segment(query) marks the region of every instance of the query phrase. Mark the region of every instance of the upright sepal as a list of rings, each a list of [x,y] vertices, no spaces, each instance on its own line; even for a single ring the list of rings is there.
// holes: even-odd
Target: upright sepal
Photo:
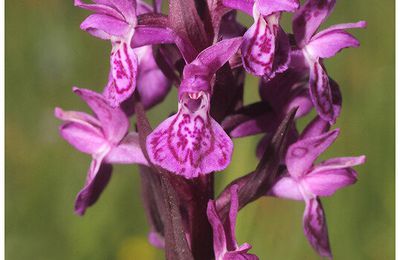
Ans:
[[[304,176],[306,174],[320,154],[322,154],[334,141],[337,137],[339,133],[338,129],[326,133],[319,136],[313,137],[298,141],[290,146],[287,151],[285,160],[289,173],[292,177],[297,178]]]

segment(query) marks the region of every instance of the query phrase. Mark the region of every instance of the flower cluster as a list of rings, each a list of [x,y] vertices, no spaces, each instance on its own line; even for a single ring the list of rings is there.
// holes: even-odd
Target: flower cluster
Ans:
[[[324,212],[320,197],[333,195],[338,189],[354,184],[358,175],[352,167],[365,162],[365,156],[335,158],[315,163],[318,158],[338,137],[339,129],[330,130],[340,113],[342,100],[338,84],[329,77],[323,62],[345,48],[359,46],[359,41],[345,30],[366,27],[365,21],[334,25],[323,30],[318,29],[335,7],[335,0],[307,0],[302,6],[298,0],[169,0],[169,15],[161,13],[162,0],[155,0],[151,6],[139,0],[95,0],[91,3],[75,0],[76,6],[93,12],[81,23],[81,29],[98,38],[111,41],[110,68],[107,82],[102,93],[74,87],[73,92],[82,98],[95,115],[55,108],[55,116],[64,122],[60,128],[60,135],[78,150],[92,157],[84,187],[77,195],[75,210],[80,216],[97,200],[110,179],[113,164],[138,164],[140,169],[143,201],[150,225],[149,241],[156,247],[164,248],[167,259],[259,259],[248,252],[252,247],[246,243],[239,246],[235,234],[235,224],[238,211],[252,201],[269,196],[304,201],[303,229],[308,241],[320,256],[332,258]],[[214,174],[225,169],[230,163],[233,151],[232,139],[257,135],[263,135],[255,151],[260,160],[254,171],[244,175],[227,186],[219,196],[214,196]],[[178,88],[178,110],[152,130],[145,111],[161,103],[173,85]],[[253,89],[243,86],[246,72],[259,78],[259,92],[261,101],[251,104],[243,104],[243,93]],[[297,129],[296,120],[309,114],[314,107],[317,115],[301,132]],[[292,33],[285,32],[279,23],[283,12],[292,13]],[[236,20],[237,10],[254,17],[254,23],[247,29]],[[136,117],[136,131],[129,131],[130,117]]]

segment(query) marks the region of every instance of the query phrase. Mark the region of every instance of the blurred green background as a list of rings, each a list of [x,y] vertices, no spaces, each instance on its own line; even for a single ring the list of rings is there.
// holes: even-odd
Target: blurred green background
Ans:
[[[88,108],[70,91],[73,85],[100,91],[106,82],[110,44],[92,37],[78,28],[80,23],[89,13],[73,7],[73,1],[49,0],[6,0],[6,228],[6,260],[35,259],[119,259],[163,259],[163,253],[147,244],[147,224],[141,204],[139,181],[136,166],[116,166],[112,180],[97,204],[88,210],[83,218],[73,214],[73,205],[76,194],[83,185],[90,158],[76,151],[58,136],[59,123],[53,116],[54,106],[76,110]],[[358,167],[359,181],[356,185],[337,192],[335,196],[323,199],[328,221],[332,250],[337,259],[394,259],[394,177],[394,0],[339,0],[335,10],[326,25],[361,20],[368,20],[368,29],[353,31],[361,43],[361,48],[346,50],[325,62],[329,73],[340,85],[344,99],[343,111],[337,125],[342,131],[341,137],[324,157],[366,154],[368,158],[366,165]],[[252,251],[263,259],[318,259],[304,237],[301,225],[304,205],[298,202],[264,198],[240,211],[237,230],[239,243],[248,242],[253,245]],[[254,169],[257,162],[254,155],[254,148],[260,136],[235,141],[235,152],[231,166],[223,173],[217,175],[217,190],[235,178]],[[149,115],[154,126],[176,108],[176,92],[174,89],[163,104],[150,111]],[[256,80],[249,77],[246,89],[246,102],[257,100]],[[247,25],[251,25],[251,18],[240,15]],[[283,19],[288,25],[288,15]]]

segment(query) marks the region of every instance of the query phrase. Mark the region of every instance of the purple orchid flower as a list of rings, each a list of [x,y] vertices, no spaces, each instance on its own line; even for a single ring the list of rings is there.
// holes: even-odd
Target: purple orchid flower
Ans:
[[[208,202],[207,213],[208,218],[213,230],[214,250],[216,260],[256,260],[259,258],[255,255],[247,253],[252,247],[247,243],[242,244],[244,245],[239,246],[236,239],[235,230],[237,214],[239,210],[238,193],[238,185],[233,185],[230,189],[231,199],[229,214],[225,222],[223,221],[218,213],[215,201],[211,200]]]
[[[94,4],[87,4],[79,0],[75,0],[75,6],[95,12],[83,21],[81,25],[81,29],[86,31],[92,35],[101,39],[110,40],[112,44],[112,49],[110,59],[111,69],[109,75],[109,81],[106,87],[105,94],[109,102],[113,107],[117,106],[131,95],[134,91],[136,87],[138,59],[136,54],[130,45],[137,24],[136,7],[137,4],[135,0],[93,0]]]
[[[283,119],[293,108],[297,108],[295,119],[301,118],[309,113],[312,108],[312,103],[309,97],[306,79],[302,73],[292,69],[288,69],[283,73],[278,74],[271,80],[260,79],[259,90],[261,101],[241,108],[234,114],[226,118],[222,123],[223,128],[228,130],[230,137],[237,138],[245,137],[262,133],[264,134],[258,145],[256,150],[257,157],[261,158],[269,141]],[[296,141],[298,137],[297,129],[294,126],[289,133],[289,143]]]
[[[179,102],[178,113],[170,117],[160,124],[147,138],[147,147],[152,163],[184,177],[189,179],[215,171],[223,170],[230,163],[233,147],[233,143],[221,127],[210,115],[210,100],[212,93],[212,87],[211,82],[214,74],[237,51],[243,41],[240,37],[221,41],[201,52],[193,62],[185,66],[183,74],[183,79],[179,91]]]
[[[354,184],[357,180],[357,174],[351,167],[365,163],[365,156],[351,157],[342,157],[329,159],[318,164],[314,165],[315,160],[335,141],[339,133],[339,129],[326,132],[329,128],[329,124],[317,116],[306,128],[303,132],[298,141],[289,146],[285,159],[287,170],[274,186],[268,195],[289,199],[300,200],[304,200],[306,205],[303,217],[303,226],[305,234],[313,248],[323,257],[332,257],[324,213],[324,212],[319,196],[331,196],[339,189]]]
[[[128,119],[122,110],[118,108],[112,108],[103,96],[95,92],[85,89],[73,88],[73,91],[83,99],[94,112],[95,116],[90,115],[82,112],[70,111],[64,111],[59,108],[55,108],[55,116],[65,122],[60,128],[60,132],[61,136],[77,149],[82,152],[92,155],[92,159],[84,188],[78,194],[75,205],[75,212],[80,215],[84,214],[87,207],[91,206],[98,198],[110,179],[111,175],[111,163],[130,164],[136,163],[146,165],[148,164],[139,146],[138,134],[134,132],[128,133],[129,123]]]
[[[333,124],[338,116],[340,111],[334,106],[332,90],[330,85],[328,76],[322,62],[322,59],[332,57],[345,48],[359,46],[359,41],[344,30],[354,28],[362,28],[366,27],[366,22],[362,21],[351,23],[334,25],[318,33],[315,33],[320,25],[325,21],[333,9],[336,1],[332,0],[321,1],[317,0],[308,0],[295,14],[293,20],[293,29],[297,47],[302,53],[303,58],[309,69],[309,91],[314,105],[320,117],[325,120]]]
[[[289,60],[289,45],[288,38],[279,24],[280,16],[281,12],[294,12],[299,6],[298,0],[253,0],[249,1],[237,0],[223,0],[224,5],[231,8],[240,10],[254,17],[254,23],[243,36],[244,40],[241,48],[243,65],[247,72],[257,76],[263,76],[267,78],[272,78],[275,73],[284,71],[287,67]]]

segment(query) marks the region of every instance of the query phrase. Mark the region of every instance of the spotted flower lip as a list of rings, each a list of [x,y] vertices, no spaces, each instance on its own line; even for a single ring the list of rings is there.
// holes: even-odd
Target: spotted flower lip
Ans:
[[[239,246],[237,242],[235,232],[235,228],[237,216],[239,209],[238,194],[238,185],[233,185],[230,189],[231,198],[229,214],[225,222],[221,218],[218,213],[216,206],[215,201],[211,200],[208,202],[207,213],[208,218],[211,225],[213,229],[214,251],[216,260],[233,259],[231,260],[238,259],[256,260],[259,258],[255,255],[247,253],[252,247],[247,242]]]
[[[295,14],[293,20],[293,31],[297,46],[301,51],[303,55],[304,63],[308,65],[309,69],[309,92],[314,105],[320,117],[334,125],[340,111],[334,104],[333,90],[328,76],[323,64],[322,59],[332,57],[344,48],[355,47],[359,47],[359,41],[345,30],[347,29],[358,28],[363,28],[367,25],[365,21],[361,21],[354,23],[339,24],[335,25],[316,33],[317,29],[326,19],[332,11],[335,5],[336,1],[332,0],[323,1],[313,0],[308,0]]]
[[[303,219],[303,226],[305,234],[313,248],[323,257],[332,257],[328,236],[324,213],[319,196],[331,196],[339,189],[354,184],[357,180],[357,174],[351,167],[365,163],[365,156],[351,157],[342,157],[329,159],[318,164],[314,165],[315,160],[333,143],[338,136],[339,130],[334,130],[327,132],[329,128],[329,124],[317,116],[306,128],[300,136],[298,141],[289,146],[286,155],[286,163],[287,171],[277,182],[268,194],[269,195],[289,199],[300,200],[304,200],[306,204]]]
[[[210,115],[210,99],[212,91],[212,87],[210,82],[214,74],[221,66],[227,62],[240,46],[242,41],[240,37],[227,40],[224,40],[202,51],[194,61],[186,66],[183,74],[184,78],[179,89],[179,100],[178,113],[170,117],[160,124],[147,138],[147,147],[150,159],[152,163],[184,177],[189,179],[213,172],[222,170],[227,167],[230,161],[233,149],[233,143],[222,128]]]
[[[288,38],[279,24],[280,16],[281,12],[293,12],[298,8],[299,2],[295,0],[262,0],[250,1],[224,0],[223,3],[226,6],[234,9],[238,9],[248,14],[252,15],[254,19],[254,23],[243,36],[244,40],[241,50],[242,54],[242,59],[243,65],[247,72],[257,76],[262,76],[268,78],[272,78],[275,74],[286,70],[289,62],[289,52],[290,50]]]
[[[60,108],[55,108],[55,116],[65,122],[60,128],[60,133],[63,138],[78,150],[92,156],[92,161],[89,168],[86,182],[84,187],[79,193],[76,200],[75,208],[75,212],[80,215],[84,214],[87,207],[91,206],[98,198],[110,179],[112,170],[111,163],[127,164],[136,163],[147,165],[148,163],[140,149],[138,137],[138,134],[134,132],[128,133],[129,121],[121,109],[110,107],[106,99],[101,95],[92,91],[74,87],[73,91],[83,99],[94,112],[95,116],[90,115],[83,112],[69,111],[65,111]]]
[[[136,0],[104,0],[106,1],[93,0],[94,4],[87,4],[79,0],[75,0],[75,6],[95,12],[83,21],[81,25],[81,29],[86,31],[96,37],[106,40],[110,40],[112,44],[112,48],[110,56],[110,68],[109,79],[104,94],[111,106],[115,107],[132,95],[136,87],[138,60],[136,54],[130,45],[131,40],[134,34],[137,23],[136,10],[137,5]]]

